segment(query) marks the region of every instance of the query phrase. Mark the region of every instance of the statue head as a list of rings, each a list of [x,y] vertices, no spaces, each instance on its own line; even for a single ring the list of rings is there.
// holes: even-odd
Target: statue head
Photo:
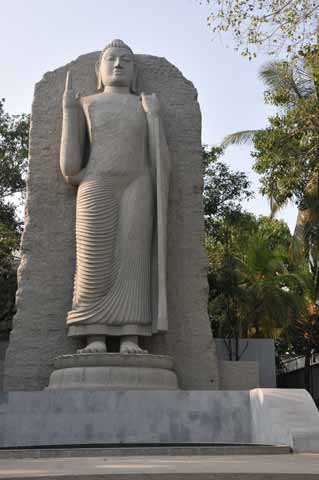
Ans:
[[[130,47],[121,40],[115,39],[107,45],[102,51],[99,59],[96,65],[97,83],[98,91],[102,90],[106,86],[120,86],[129,87],[132,93],[136,93],[137,71],[133,52]]]

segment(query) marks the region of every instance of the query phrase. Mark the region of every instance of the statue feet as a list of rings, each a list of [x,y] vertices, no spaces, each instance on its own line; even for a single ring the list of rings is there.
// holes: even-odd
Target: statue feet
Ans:
[[[77,354],[102,353],[107,353],[106,341],[105,336],[101,335],[96,335],[94,336],[87,336],[87,346],[83,348],[77,350]],[[122,336],[120,343],[120,353],[125,354],[144,354],[149,352],[140,348],[138,344],[138,336]]]
[[[147,351],[140,348],[138,344],[138,337],[136,336],[123,336],[122,338],[121,336],[120,347],[120,353],[127,354],[143,354],[148,353]]]
[[[101,335],[97,335],[99,336],[88,336],[87,339],[87,345],[85,348],[79,349],[78,348],[77,353],[81,354],[86,353],[106,353],[107,350],[105,337]]]

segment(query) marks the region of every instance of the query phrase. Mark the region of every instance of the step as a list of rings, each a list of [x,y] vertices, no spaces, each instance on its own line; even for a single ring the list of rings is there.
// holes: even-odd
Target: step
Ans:
[[[276,445],[252,445],[194,444],[178,444],[176,445],[170,444],[162,445],[132,445],[88,446],[82,447],[73,446],[67,447],[63,446],[34,448],[26,448],[0,449],[0,459],[47,458],[83,457],[146,456],[181,456],[233,455],[280,455],[292,453],[290,446]]]

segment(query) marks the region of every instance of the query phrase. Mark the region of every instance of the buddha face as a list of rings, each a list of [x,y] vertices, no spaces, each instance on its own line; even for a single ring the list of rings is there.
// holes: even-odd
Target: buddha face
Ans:
[[[134,76],[134,58],[130,51],[122,47],[110,47],[105,52],[101,60],[100,67],[100,73],[102,84],[105,86],[113,86],[126,87],[130,88],[132,84]]]

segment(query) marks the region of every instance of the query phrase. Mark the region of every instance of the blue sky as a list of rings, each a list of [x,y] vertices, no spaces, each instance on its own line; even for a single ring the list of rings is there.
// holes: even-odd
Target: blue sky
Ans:
[[[2,2],[0,38],[1,54],[0,97],[6,98],[6,109],[11,113],[30,112],[34,86],[46,71],[53,70],[82,54],[101,49],[111,39],[120,38],[127,42],[136,53],[152,54],[165,57],[179,68],[186,77],[193,82],[198,91],[203,120],[202,141],[208,145],[217,144],[229,133],[240,130],[265,127],[271,110],[263,101],[263,86],[257,78],[260,66],[267,58],[261,57],[252,63],[233,51],[230,40],[228,48],[226,38],[212,40],[212,34],[205,23],[209,10],[205,1],[191,0],[69,0],[15,0]],[[224,159],[232,168],[247,172],[256,191],[258,190],[258,176],[252,172],[252,160],[249,147],[229,147]],[[266,199],[258,195],[245,207],[256,214],[269,214],[269,208]],[[287,221],[292,230],[294,226],[296,209],[290,206],[278,215]]]

